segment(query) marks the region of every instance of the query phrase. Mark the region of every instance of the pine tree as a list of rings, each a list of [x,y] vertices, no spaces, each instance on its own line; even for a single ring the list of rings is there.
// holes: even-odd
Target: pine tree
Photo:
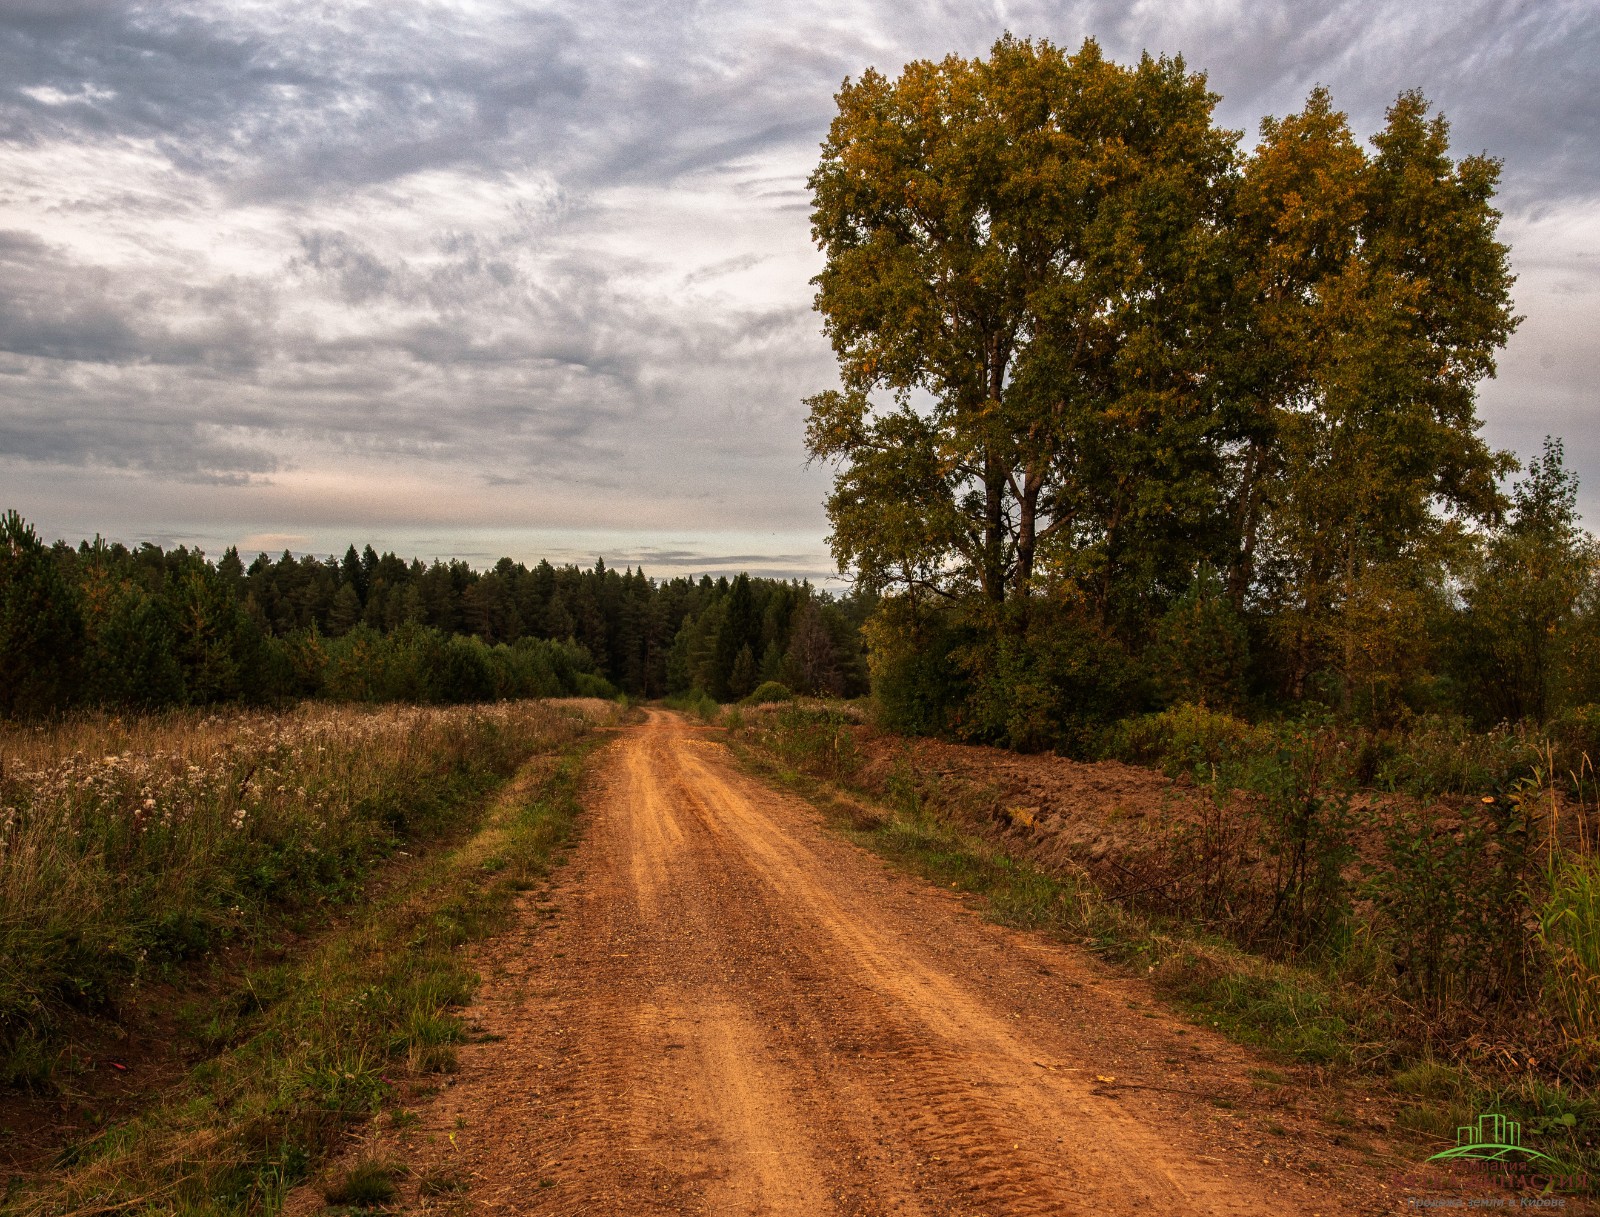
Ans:
[[[351,587],[356,594],[358,607],[365,602],[368,590],[367,570],[352,543],[347,549],[340,566],[340,585]]]
[[[758,669],[750,646],[745,644],[736,658],[729,676],[727,690],[730,700],[738,700],[752,692],[758,683]]]
[[[56,563],[31,527],[13,509],[0,518],[0,716],[39,716],[67,707],[77,692],[78,661],[85,630],[76,598],[63,580]]]
[[[362,619],[362,605],[356,586],[351,583],[343,583],[336,594],[328,615],[328,631],[330,636],[337,637],[344,635]]]
[[[747,574],[741,572],[729,587],[725,609],[717,636],[708,691],[718,700],[727,701],[733,698],[731,683],[733,672],[741,651],[750,647],[759,625],[756,615],[750,582]]]
[[[788,655],[788,665],[792,686],[799,692],[816,695],[840,694],[843,690],[834,644],[823,618],[821,609],[815,599],[808,599],[797,614]]]

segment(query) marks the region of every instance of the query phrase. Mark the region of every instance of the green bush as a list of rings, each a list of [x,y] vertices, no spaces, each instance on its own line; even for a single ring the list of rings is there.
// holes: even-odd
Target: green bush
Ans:
[[[671,696],[665,699],[664,703],[668,708],[692,714],[706,722],[715,722],[721,713],[721,705],[703,689],[696,687],[685,692]]]
[[[1546,735],[1563,750],[1568,769],[1576,776],[1582,771],[1592,783],[1596,765],[1600,763],[1600,704],[1586,704],[1569,708],[1546,724]]]
[[[1190,587],[1157,622],[1155,639],[1143,658],[1151,679],[1166,700],[1234,708],[1242,701],[1250,660],[1248,631],[1226,597],[1223,582],[1214,569],[1203,565]]]
[[[1247,791],[1260,827],[1259,839],[1271,901],[1265,921],[1252,930],[1251,943],[1268,945],[1281,954],[1337,954],[1347,940],[1352,914],[1350,883],[1346,871],[1355,858],[1351,819],[1352,787],[1345,741],[1334,730],[1308,722],[1279,727],[1269,748],[1255,742],[1250,754],[1218,772],[1219,785],[1239,787]]]
[[[968,693],[968,684],[952,654],[966,639],[952,612],[915,605],[903,597],[883,601],[876,615],[864,625],[873,698],[878,706],[878,721],[887,729],[918,735],[946,732],[959,717],[961,705]]]
[[[1434,1013],[1453,1007],[1480,1012],[1509,1005],[1526,996],[1533,944],[1526,925],[1528,881],[1532,873],[1529,808],[1522,798],[1487,796],[1464,805],[1458,815],[1439,815],[1423,810],[1397,809],[1376,824],[1383,843],[1382,857],[1366,866],[1362,893],[1370,903],[1371,936],[1385,955],[1389,982],[1410,1001]]]
[[[744,704],[753,705],[782,702],[793,700],[794,694],[781,682],[769,680],[762,683],[748,696],[742,700]]]
[[[835,780],[845,779],[857,770],[860,762],[859,750],[850,729],[852,721],[835,709],[810,709],[791,703],[777,713],[763,733],[763,743],[784,760],[797,769]]]
[[[606,700],[616,699],[617,691],[613,685],[602,676],[591,672],[579,672],[573,676],[573,691],[576,696],[599,698]]]
[[[335,640],[312,633],[292,638],[290,664],[303,670],[304,692],[336,701],[454,704],[572,695],[614,698],[617,690],[594,670],[596,665],[586,649],[576,643],[524,638],[515,644],[490,646],[474,636],[451,635],[426,627],[406,624],[387,636],[359,624]]]
[[[1074,755],[1086,755],[1103,728],[1143,701],[1138,667],[1115,637],[1093,618],[1076,598],[1066,597],[1059,600],[1014,601],[998,608],[986,606],[973,610],[968,623],[968,640],[951,654],[967,675],[968,693],[956,714],[955,729],[961,737],[976,742],[997,744],[1025,752],[1051,749]]]
[[[1507,792],[1540,762],[1541,741],[1525,729],[1502,726],[1489,731],[1474,731],[1465,719],[1432,715],[1414,717],[1383,737],[1376,749],[1371,784],[1379,788],[1423,798],[1450,793],[1486,794]]]
[[[1132,763],[1157,766],[1172,777],[1239,762],[1271,738],[1271,729],[1256,727],[1228,713],[1186,703],[1156,713],[1122,720],[1102,735],[1099,752],[1106,757]]]

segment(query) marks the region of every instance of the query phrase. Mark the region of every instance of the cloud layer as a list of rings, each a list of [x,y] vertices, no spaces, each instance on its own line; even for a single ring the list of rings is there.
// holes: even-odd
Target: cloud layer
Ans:
[[[1147,49],[1183,53],[1224,96],[1223,119],[1251,133],[1261,115],[1292,109],[1320,81],[1367,131],[1400,89],[1420,85],[1453,119],[1457,148],[1506,158],[1505,204],[1526,321],[1484,403],[1491,439],[1529,451],[1546,430],[1567,435],[1574,463],[1600,490],[1600,430],[1590,425],[1600,173],[1600,11],[1588,0],[1473,0],[1415,4],[1184,0],[998,5],[828,3],[668,6],[573,2],[276,0],[229,4],[8,0],[0,14],[0,466],[4,496],[52,532],[202,537],[386,535],[463,551],[491,533],[515,553],[570,537],[605,538],[674,569],[730,555],[772,569],[823,570],[822,472],[803,467],[800,397],[832,381],[831,361],[808,307],[817,258],[808,241],[805,183],[842,77],[949,52],[980,53],[1004,28],[1073,45],[1092,33],[1119,59]]]

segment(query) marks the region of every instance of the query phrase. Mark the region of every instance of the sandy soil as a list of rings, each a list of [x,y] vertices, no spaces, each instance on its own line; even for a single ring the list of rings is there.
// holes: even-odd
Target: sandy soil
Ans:
[[[1147,988],[1080,953],[983,922],[956,896],[900,874],[823,827],[818,811],[743,774],[712,732],[655,711],[596,756],[586,839],[548,897],[529,898],[518,929],[478,948],[485,981],[469,1017],[479,1039],[463,1051],[461,1071],[404,1139],[415,1178],[453,1171],[471,1187],[425,1203],[481,1213],[705,1214],[1337,1214],[1398,1211],[1379,1115],[1352,1099],[1337,1131],[1320,1121],[1328,1097],[1260,1069],[1262,1061],[1154,1005]]]

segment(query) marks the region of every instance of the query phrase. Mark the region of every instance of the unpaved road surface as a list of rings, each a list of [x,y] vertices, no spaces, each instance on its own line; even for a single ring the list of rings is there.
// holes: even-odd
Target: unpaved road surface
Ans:
[[[660,711],[597,754],[586,837],[546,901],[529,901],[520,927],[479,952],[485,983],[470,1017],[484,1039],[463,1051],[462,1071],[428,1114],[440,1163],[471,1177],[471,1189],[448,1204],[476,1212],[631,1214],[1324,1214],[1398,1211],[1399,1195],[1381,1186],[1390,1170],[1358,1104],[1341,1124],[1360,1133],[1331,1138],[1304,1091],[1250,1080],[1260,1060],[1152,1004],[1147,988],[1076,951],[996,927],[971,914],[959,897],[898,873],[825,827],[816,809],[744,775],[712,732]]]

